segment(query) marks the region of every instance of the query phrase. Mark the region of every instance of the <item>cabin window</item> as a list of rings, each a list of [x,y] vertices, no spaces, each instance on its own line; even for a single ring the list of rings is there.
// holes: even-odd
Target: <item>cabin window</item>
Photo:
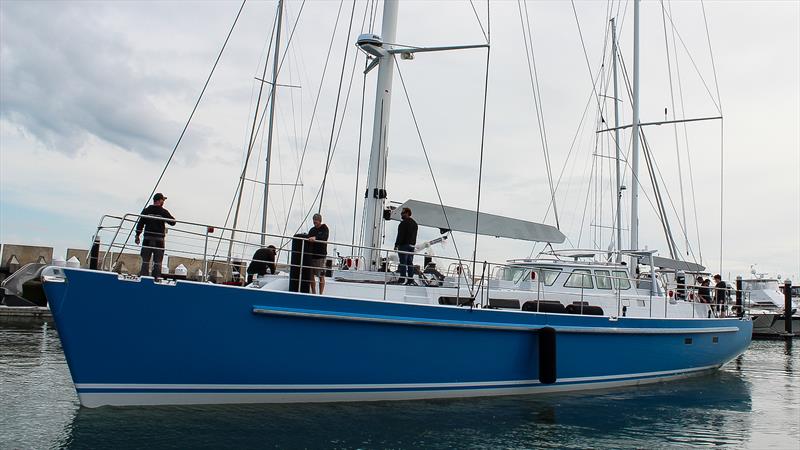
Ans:
[[[608,290],[612,289],[612,284],[610,276],[610,272],[606,270],[595,270],[596,284],[598,289],[608,289]]]
[[[593,285],[591,277],[591,273],[589,270],[581,269],[575,269],[570,275],[564,285],[566,287],[592,289]]]
[[[522,267],[504,267],[503,270],[501,279],[505,281],[519,282],[522,277],[529,273],[529,269]]]
[[[626,271],[613,271],[614,276],[613,283],[615,289],[623,290],[627,290],[631,288],[631,285]]]
[[[560,274],[562,269],[544,268],[536,269],[537,275],[541,283],[543,281],[546,286],[552,286]]]

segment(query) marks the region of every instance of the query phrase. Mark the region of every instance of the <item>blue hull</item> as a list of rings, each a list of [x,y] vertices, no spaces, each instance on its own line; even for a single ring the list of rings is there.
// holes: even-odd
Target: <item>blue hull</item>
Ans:
[[[384,400],[521,394],[630,385],[682,377],[718,368],[744,351],[751,341],[752,321],[736,319],[646,319],[548,314],[334,298],[186,282],[169,285],[155,284],[152,279],[120,280],[115,274],[63,268],[59,277],[45,277],[44,286],[80,400],[84,406],[119,405]],[[554,329],[555,346],[546,346],[542,338]],[[553,369],[556,382],[543,381],[543,374]],[[554,355],[540,355],[543,348]]]

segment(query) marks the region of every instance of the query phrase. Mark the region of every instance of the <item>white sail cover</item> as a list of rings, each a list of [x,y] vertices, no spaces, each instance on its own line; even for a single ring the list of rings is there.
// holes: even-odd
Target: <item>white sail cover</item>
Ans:
[[[689,272],[705,272],[706,268],[699,264],[662,257],[657,256],[653,256],[652,261],[654,266],[664,269],[671,269]]]
[[[412,216],[419,225],[447,230],[475,233],[476,212],[470,210],[415,200],[408,200],[392,212],[391,220],[402,220],[400,214],[402,209],[407,207],[412,210]],[[483,235],[530,241],[553,243],[562,243],[566,237],[556,228],[549,225],[484,213],[479,213],[478,234]]]

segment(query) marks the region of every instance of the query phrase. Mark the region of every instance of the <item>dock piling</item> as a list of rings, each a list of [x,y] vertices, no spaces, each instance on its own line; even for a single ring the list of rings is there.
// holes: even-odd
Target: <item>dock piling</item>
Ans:
[[[791,280],[787,279],[784,282],[784,312],[785,330],[788,335],[792,335],[792,312],[791,289],[792,285]]]
[[[743,291],[742,293],[743,286],[742,277],[737,275],[736,280],[736,302],[737,314],[740,318],[744,316],[743,297]]]

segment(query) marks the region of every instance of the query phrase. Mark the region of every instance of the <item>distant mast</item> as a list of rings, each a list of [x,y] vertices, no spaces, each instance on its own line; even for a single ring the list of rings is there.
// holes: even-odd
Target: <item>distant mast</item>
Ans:
[[[622,237],[622,216],[621,212],[622,200],[621,169],[621,161],[619,111],[618,76],[617,75],[617,53],[616,22],[614,18],[611,19],[612,31],[612,62],[614,85],[615,143],[616,153],[616,229],[616,242],[617,250],[616,261],[621,263]]]
[[[633,118],[632,129],[631,186],[630,236],[630,250],[634,251],[639,250],[638,237],[638,207],[639,185],[638,174],[640,137],[639,136],[639,103],[640,83],[639,68],[640,64],[639,41],[639,14],[640,0],[634,0],[634,45],[633,68]],[[638,258],[634,255],[631,260],[630,273],[634,277],[638,262]]]
[[[275,48],[273,66],[273,71],[270,101],[269,123],[266,156],[263,202],[263,212],[261,228],[261,237],[260,242],[262,248],[266,246],[267,219],[268,211],[268,200],[271,163],[271,154],[273,142],[274,116],[277,85],[277,79],[279,67],[279,53],[281,32],[283,0],[278,0],[278,11],[275,40]]]
[[[386,192],[386,166],[388,150],[387,141],[387,135],[391,102],[391,94],[394,66],[394,58],[392,54],[378,59],[379,69],[377,82],[371,146],[364,213],[365,217],[364,226],[364,244],[367,248],[364,255],[368,270],[375,270],[380,264],[380,250],[374,250],[380,248],[383,232],[383,211],[385,206]],[[396,37],[396,27],[398,7],[398,0],[385,0],[384,4],[381,35],[382,45],[391,46]]]

